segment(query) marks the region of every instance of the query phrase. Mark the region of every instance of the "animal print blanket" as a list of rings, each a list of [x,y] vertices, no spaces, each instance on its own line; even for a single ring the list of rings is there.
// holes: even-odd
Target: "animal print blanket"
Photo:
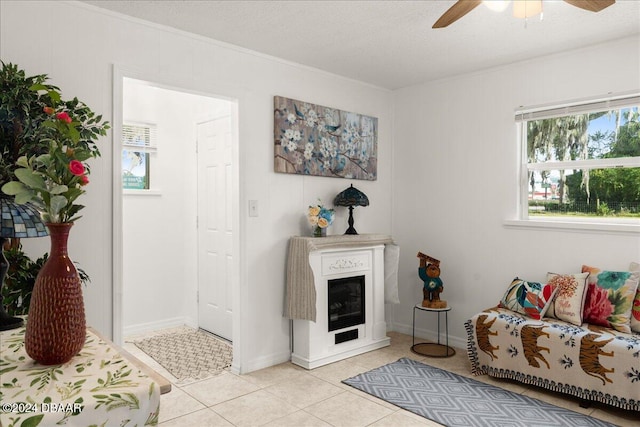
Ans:
[[[510,379],[575,396],[582,399],[600,402],[628,410],[640,411],[640,335],[623,333],[608,329],[585,324],[580,327],[555,319],[534,320],[503,308],[493,308],[477,314],[465,323],[468,336],[468,353],[474,375],[487,374],[491,376]]]

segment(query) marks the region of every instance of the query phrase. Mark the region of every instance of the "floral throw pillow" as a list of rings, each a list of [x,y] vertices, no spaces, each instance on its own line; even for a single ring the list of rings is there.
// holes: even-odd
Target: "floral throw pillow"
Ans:
[[[631,330],[635,332],[640,333],[640,283],[637,292],[635,298],[632,305],[632,309],[630,323]],[[640,272],[640,263],[632,262],[630,265],[629,270],[633,272]]]
[[[583,311],[585,300],[587,293],[587,279],[590,273],[585,273],[565,275],[552,273],[548,273],[547,278],[548,284],[558,288],[557,289],[555,296],[546,314],[549,317],[553,317],[570,323],[579,326],[583,324]]]
[[[627,272],[604,271],[594,267],[583,265],[582,271],[591,273],[588,279],[588,289],[584,307],[584,321],[596,325],[612,328],[621,332],[630,333],[630,321],[633,302],[635,298],[640,278],[640,272]]]
[[[556,291],[556,289],[551,285],[525,281],[516,277],[509,286],[500,303],[501,306],[534,319],[539,320],[543,317],[551,302]]]

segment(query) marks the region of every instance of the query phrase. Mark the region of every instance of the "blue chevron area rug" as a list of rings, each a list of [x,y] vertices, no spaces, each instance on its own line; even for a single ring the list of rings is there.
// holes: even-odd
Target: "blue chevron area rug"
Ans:
[[[402,358],[397,361],[342,381],[342,382],[411,412],[449,427],[508,427],[552,427],[557,426],[568,427],[615,426],[600,420],[529,397],[415,361],[411,359]]]

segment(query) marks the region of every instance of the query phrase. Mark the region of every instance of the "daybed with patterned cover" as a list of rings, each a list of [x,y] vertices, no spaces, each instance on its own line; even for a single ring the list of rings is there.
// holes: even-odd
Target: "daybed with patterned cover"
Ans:
[[[629,272],[609,272],[583,266],[583,273],[572,275],[549,275],[545,285],[515,279],[498,306],[477,314],[465,323],[468,336],[468,354],[474,375],[487,374],[494,377],[506,378],[575,396],[586,404],[590,401],[600,402],[628,410],[640,411],[640,292],[637,288],[640,272],[637,264],[633,263]]]

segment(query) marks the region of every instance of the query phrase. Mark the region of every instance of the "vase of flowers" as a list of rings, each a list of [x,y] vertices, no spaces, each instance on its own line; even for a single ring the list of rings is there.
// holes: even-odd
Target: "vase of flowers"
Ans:
[[[314,206],[309,206],[308,213],[308,220],[312,227],[313,231],[313,237],[325,237],[327,227],[332,224],[335,214],[334,210],[326,208],[320,203]]]
[[[67,252],[69,230],[80,217],[78,213],[84,206],[75,203],[78,197],[85,193],[90,170],[86,161],[101,155],[94,141],[106,134],[109,125],[76,98],[71,101],[61,101],[59,92],[50,86],[34,85],[31,90],[42,92],[43,110],[47,116],[39,128],[42,143],[47,148],[41,154],[19,157],[14,174],[17,179],[2,186],[3,193],[15,196],[16,203],[31,203],[37,207],[49,231],[51,242],[49,257],[36,277],[26,324],[25,349],[31,358],[42,364],[48,365],[65,363],[81,350],[85,342],[86,324],[80,277]]]
[[[86,334],[86,324],[81,281],[74,264],[68,255],[67,248],[68,237],[73,221],[63,223],[47,223],[50,236],[51,246],[48,258],[37,276],[32,293],[31,302],[28,314],[25,338],[25,350],[30,357],[41,364],[49,365],[66,363],[83,348]]]

